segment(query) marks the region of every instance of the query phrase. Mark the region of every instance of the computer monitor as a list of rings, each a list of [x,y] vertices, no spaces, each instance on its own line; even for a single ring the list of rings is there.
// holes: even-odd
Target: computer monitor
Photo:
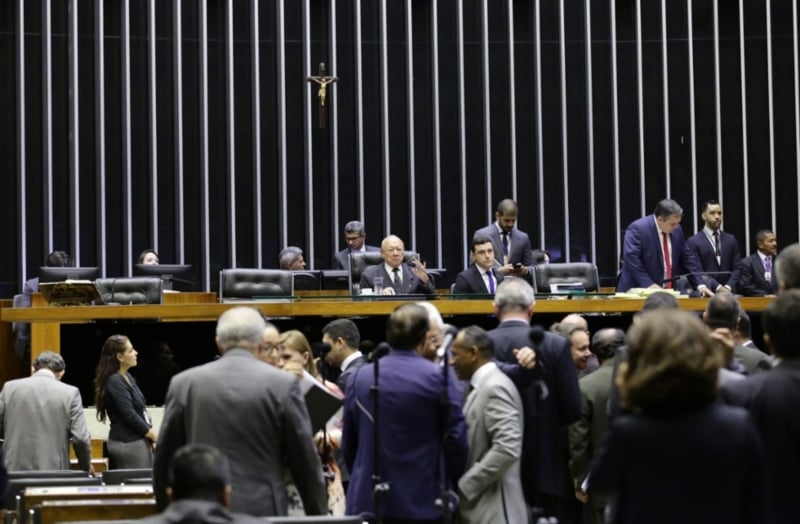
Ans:
[[[193,266],[189,264],[156,264],[152,265],[140,264],[135,264],[133,272],[133,276],[157,276],[162,278],[163,282],[163,289],[167,290],[190,291],[194,291],[194,273]]]
[[[42,266],[39,270],[39,282],[59,282],[67,280],[86,280],[95,281],[99,276],[99,267],[56,267]]]
[[[323,291],[334,290],[349,290],[349,272],[346,270],[322,270],[322,284],[321,286]]]

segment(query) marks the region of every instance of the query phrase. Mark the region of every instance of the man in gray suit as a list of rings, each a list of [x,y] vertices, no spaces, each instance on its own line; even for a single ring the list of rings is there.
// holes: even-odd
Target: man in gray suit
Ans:
[[[91,436],[87,428],[80,393],[76,387],[61,383],[65,370],[65,364],[62,356],[50,351],[44,351],[33,361],[31,377],[6,382],[0,394],[0,433],[5,439],[5,462],[8,470],[53,470],[70,468],[69,441],[71,437],[80,468],[94,474],[91,464]]]
[[[248,515],[229,512],[232,489],[230,482],[230,464],[221,452],[210,446],[199,444],[189,444],[177,450],[170,464],[170,481],[167,490],[170,499],[170,503],[166,510],[161,513],[135,521],[138,524],[174,524],[185,523],[226,524],[264,524],[264,520]]]
[[[433,295],[435,291],[433,279],[426,271],[425,265],[416,258],[407,264],[403,263],[405,253],[404,242],[395,235],[390,235],[383,239],[381,246],[381,253],[384,263],[367,267],[362,273],[360,283],[361,289],[370,289],[374,287],[375,278],[382,278],[384,295],[422,294]]]
[[[210,363],[187,370],[173,377],[165,400],[165,410],[154,461],[154,487],[159,508],[165,508],[168,466],[176,450],[187,443],[200,443],[214,446],[225,454],[231,465],[231,510],[258,516],[286,515],[288,508],[284,469],[288,469],[301,495],[306,513],[310,515],[327,513],[326,491],[319,457],[313,443],[309,416],[296,378],[267,364],[256,357],[263,349],[265,322],[257,310],[246,307],[236,307],[228,310],[219,317],[216,330],[216,343],[223,357]]]
[[[519,466],[519,462],[522,451],[522,401],[514,384],[494,363],[493,342],[481,327],[471,326],[460,331],[453,344],[451,362],[460,380],[469,380],[469,387],[464,406],[464,413],[467,425],[469,452],[467,462],[467,470],[457,482],[461,498],[458,510],[461,523],[523,523],[528,521],[526,505],[522,489]]]
[[[359,221],[350,221],[345,226],[344,230],[346,243],[348,247],[335,253],[334,258],[334,269],[349,269],[349,257],[351,253],[372,252],[376,252],[381,251],[379,247],[369,245],[365,244],[366,236],[365,229],[363,223]]]
[[[530,275],[533,270],[533,266],[549,262],[547,254],[540,250],[532,250],[529,235],[516,227],[518,212],[518,204],[513,199],[504,199],[498,205],[495,215],[495,222],[475,231],[473,238],[480,237],[489,238],[492,242],[499,271],[504,275],[520,276],[530,280]]]

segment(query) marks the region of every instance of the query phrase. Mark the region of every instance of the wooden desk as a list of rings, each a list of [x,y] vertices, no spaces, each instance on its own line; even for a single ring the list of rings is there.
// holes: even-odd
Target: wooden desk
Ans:
[[[57,307],[39,306],[28,308],[3,308],[0,314],[0,320],[8,322],[17,321],[31,322],[31,351],[32,359],[46,349],[60,351],[60,328],[63,323],[86,323],[98,320],[133,319],[157,319],[164,322],[175,321],[215,321],[225,310],[238,305],[247,305],[257,308],[268,317],[302,317],[306,316],[343,317],[388,316],[396,307],[408,301],[363,298],[355,300],[345,297],[302,296],[292,301],[270,302],[213,303],[207,293],[179,295],[181,302],[177,303],[165,299],[165,303],[158,305],[78,306]],[[535,312],[540,313],[570,313],[603,314],[630,313],[640,311],[643,299],[619,299],[604,297],[537,300]],[[431,301],[444,316],[493,314],[492,300],[452,300],[445,295]],[[772,298],[743,298],[740,302],[747,311],[754,312],[762,311]],[[704,311],[707,299],[680,298],[682,309],[694,311]],[[191,303],[192,295],[203,303]]]

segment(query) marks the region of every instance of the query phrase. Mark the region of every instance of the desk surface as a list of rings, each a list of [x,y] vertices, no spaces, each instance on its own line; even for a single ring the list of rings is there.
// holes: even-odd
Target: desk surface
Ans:
[[[106,319],[157,319],[175,321],[205,321],[217,319],[225,310],[238,305],[253,306],[269,317],[321,316],[340,317],[389,315],[397,306],[409,302],[401,300],[378,300],[362,299],[352,300],[348,297],[324,299],[317,297],[302,297],[292,301],[282,302],[256,302],[142,305],[41,307],[21,308],[3,308],[0,317],[4,321],[43,322],[84,322]],[[614,313],[630,313],[640,311],[644,299],[620,299],[600,297],[596,298],[552,299],[538,300],[535,307],[535,313],[584,313],[591,314]],[[458,315],[493,314],[492,300],[450,300],[444,296],[431,301],[443,315]],[[763,311],[772,298],[743,298],[739,300],[745,310],[753,312]],[[684,310],[704,311],[708,299],[686,298],[678,300]]]

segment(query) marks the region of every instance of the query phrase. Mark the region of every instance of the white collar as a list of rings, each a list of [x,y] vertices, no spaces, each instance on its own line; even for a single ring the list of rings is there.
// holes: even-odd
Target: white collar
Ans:
[[[340,366],[340,370],[343,372],[357,359],[363,355],[358,349],[351,354],[343,360]]]

